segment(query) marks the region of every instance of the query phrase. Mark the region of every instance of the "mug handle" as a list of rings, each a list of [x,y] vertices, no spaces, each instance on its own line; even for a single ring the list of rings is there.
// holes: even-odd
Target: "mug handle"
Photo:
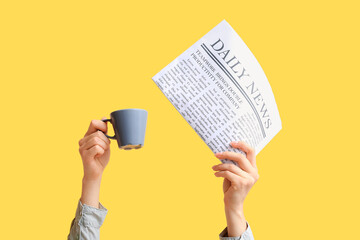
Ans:
[[[111,139],[116,139],[115,134],[113,135],[115,136],[109,136],[104,132],[103,132],[105,136]],[[111,119],[103,119],[105,120],[101,120],[106,123],[107,122],[109,121],[112,125]]]

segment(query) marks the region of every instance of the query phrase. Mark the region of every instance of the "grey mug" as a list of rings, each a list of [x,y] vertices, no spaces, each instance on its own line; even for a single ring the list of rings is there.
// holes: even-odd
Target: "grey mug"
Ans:
[[[127,150],[136,149],[143,147],[144,143],[146,126],[147,120],[147,110],[142,109],[131,108],[133,109],[125,109],[114,111],[110,114],[110,119],[105,119],[101,121],[112,123],[114,131],[114,136],[109,136],[104,133],[106,137],[112,139],[116,139],[118,144],[119,148]]]

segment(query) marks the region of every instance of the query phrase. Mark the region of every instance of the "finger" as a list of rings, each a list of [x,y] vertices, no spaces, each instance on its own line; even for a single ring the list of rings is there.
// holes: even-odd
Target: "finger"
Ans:
[[[98,137],[102,139],[105,143],[110,144],[111,142],[105,135],[102,131],[99,130],[95,132],[90,135],[86,136],[81,139],[80,138],[79,145],[81,146],[92,138],[94,137]]]
[[[107,131],[107,124],[104,122],[100,120],[92,120],[89,127],[87,132],[86,132],[85,136],[87,136],[97,131],[98,130],[105,132]]]
[[[229,171],[237,175],[246,178],[251,176],[246,172],[241,169],[233,164],[219,164],[212,167],[214,171]]]
[[[100,156],[104,154],[105,150],[101,147],[98,145],[94,145],[94,146],[87,150],[86,151],[85,155],[91,158],[93,158],[97,155]]]
[[[227,159],[232,160],[238,163],[239,167],[245,171],[249,173],[253,172],[255,170],[253,166],[252,166],[250,162],[244,155],[240,153],[230,152],[226,151],[228,152],[224,152],[216,153],[215,156],[220,159]]]
[[[249,160],[252,166],[256,168],[256,156],[254,148],[253,149],[250,145],[243,141],[237,141],[235,142],[231,142],[232,147],[237,148],[245,152],[246,154],[247,159]]]
[[[229,180],[230,181],[232,185],[237,185],[245,179],[245,178],[239,176],[229,171],[218,171],[220,172],[216,172],[213,174],[217,177],[224,177],[224,178]]]
[[[87,150],[94,146],[94,145],[98,145],[104,149],[105,150],[107,150],[109,146],[109,145],[104,142],[103,140],[98,137],[94,137],[90,139],[79,148],[82,150]]]
[[[98,130],[98,131],[95,132],[90,135],[83,137],[85,138],[80,139],[79,144],[81,146],[90,139],[94,137],[98,137],[102,139],[106,144],[110,144],[111,142],[105,135],[103,132]]]

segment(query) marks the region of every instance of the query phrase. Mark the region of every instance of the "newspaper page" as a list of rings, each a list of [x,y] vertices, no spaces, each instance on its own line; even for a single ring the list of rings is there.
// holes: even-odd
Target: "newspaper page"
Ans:
[[[218,152],[229,151],[245,153],[237,149],[231,148],[230,141],[244,141],[254,148],[257,155],[264,147],[281,129],[281,121],[272,90],[261,67],[252,53],[239,36],[227,22],[224,20],[152,78],[153,80],[167,98],[201,138],[214,153]],[[220,160],[224,163],[230,160]]]

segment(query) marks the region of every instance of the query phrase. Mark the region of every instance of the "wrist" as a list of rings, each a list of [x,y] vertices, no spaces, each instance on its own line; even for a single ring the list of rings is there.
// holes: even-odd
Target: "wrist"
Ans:
[[[100,183],[102,178],[102,175],[93,176],[85,174],[84,173],[82,181],[83,185],[85,183]]]
[[[226,214],[230,214],[236,216],[244,216],[243,208],[243,204],[240,204],[236,206],[233,206],[225,204],[224,207],[225,205],[225,212]]]
[[[245,221],[245,216],[242,208],[240,209],[231,209],[225,208],[225,212],[227,220],[228,219],[233,219],[239,221]]]
[[[247,227],[246,221],[242,206],[238,206],[240,207],[236,208],[225,207],[225,211],[227,224],[228,234],[229,237],[237,237],[242,235],[245,231]]]
[[[82,203],[96,208],[99,208],[99,196],[100,192],[101,178],[87,178],[85,175],[82,180],[82,190],[81,199],[80,199]]]

